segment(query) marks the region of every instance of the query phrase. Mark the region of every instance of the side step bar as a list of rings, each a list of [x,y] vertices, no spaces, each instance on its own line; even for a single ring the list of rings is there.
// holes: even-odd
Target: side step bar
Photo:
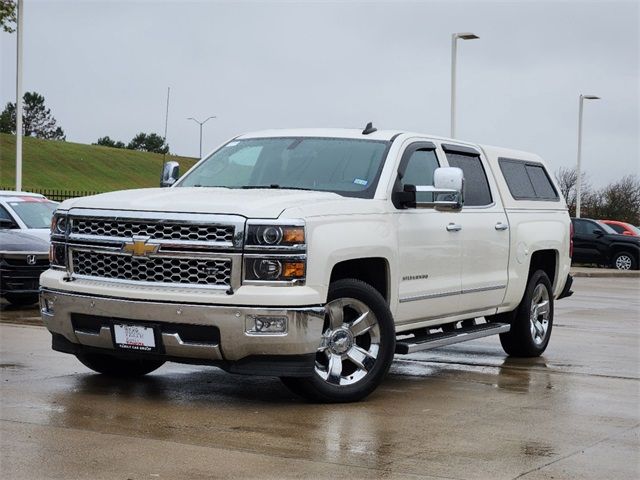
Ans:
[[[483,324],[459,328],[454,331],[424,335],[396,341],[396,354],[407,354],[423,350],[427,350],[493,335],[508,332],[510,329],[510,325],[506,323],[485,323]]]

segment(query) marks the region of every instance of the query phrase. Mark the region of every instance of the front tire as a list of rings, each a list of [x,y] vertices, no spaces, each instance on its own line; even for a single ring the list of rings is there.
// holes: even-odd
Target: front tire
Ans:
[[[128,378],[142,376],[152,372],[161,367],[166,362],[159,360],[131,359],[126,359],[115,357],[110,355],[81,353],[76,355],[80,362],[90,369],[98,373],[114,377]]]
[[[638,262],[636,258],[632,254],[628,252],[619,252],[614,255],[612,262],[612,267],[621,270],[638,270]]]
[[[517,309],[510,317],[511,331],[499,335],[503,349],[508,355],[516,357],[533,357],[540,356],[546,349],[550,338],[553,322],[554,307],[552,285],[547,275],[543,270],[538,270],[529,278],[523,299]]]
[[[332,283],[329,288],[327,310],[321,343],[317,352],[313,376],[304,378],[282,378],[283,383],[293,392],[312,401],[327,403],[353,402],[365,398],[379,385],[390,367],[395,351],[395,328],[391,313],[386,302],[380,293],[367,283],[353,279],[344,279]]]

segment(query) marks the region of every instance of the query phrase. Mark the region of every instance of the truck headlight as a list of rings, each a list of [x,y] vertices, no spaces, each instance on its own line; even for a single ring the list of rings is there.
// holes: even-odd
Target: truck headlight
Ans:
[[[305,235],[304,226],[300,225],[288,225],[273,223],[275,224],[249,224],[247,230],[246,246],[251,247],[304,247],[305,241]]]
[[[49,252],[49,256],[50,266],[53,268],[66,268],[66,245],[61,243],[51,242]]]
[[[274,257],[268,257],[257,255],[246,255],[245,258],[244,280],[248,283],[255,282],[285,282],[298,284],[304,281],[306,273],[306,258],[303,256],[290,257],[286,256]]]
[[[55,236],[56,235],[62,235],[62,236],[66,235],[68,228],[68,218],[66,213],[56,213],[52,216],[51,227],[51,235]]]

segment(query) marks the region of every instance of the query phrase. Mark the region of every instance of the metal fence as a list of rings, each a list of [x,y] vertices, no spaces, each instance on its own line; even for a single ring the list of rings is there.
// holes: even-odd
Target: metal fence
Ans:
[[[90,191],[72,190],[50,189],[42,189],[24,188],[23,191],[41,194],[51,200],[60,202],[67,199],[92,195],[98,194],[104,192]],[[13,190],[13,188],[6,188],[0,186],[0,190]]]

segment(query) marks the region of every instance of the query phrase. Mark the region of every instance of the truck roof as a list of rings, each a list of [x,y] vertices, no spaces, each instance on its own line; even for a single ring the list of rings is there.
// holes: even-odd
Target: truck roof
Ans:
[[[389,141],[396,136],[401,134],[407,137],[411,137],[415,136],[446,143],[447,142],[484,150],[485,154],[491,157],[514,157],[524,160],[531,160],[540,161],[540,158],[534,154],[517,150],[500,147],[479,144],[462,140],[416,132],[396,130],[378,130],[369,134],[363,134],[361,129],[339,128],[298,128],[296,129],[272,129],[246,133],[235,138],[238,139],[265,138],[292,137],[314,137],[337,138]]]

